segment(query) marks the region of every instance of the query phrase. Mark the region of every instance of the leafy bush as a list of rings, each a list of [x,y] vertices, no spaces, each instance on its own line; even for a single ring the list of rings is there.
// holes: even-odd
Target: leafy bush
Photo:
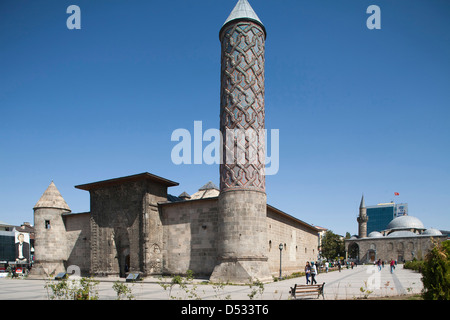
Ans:
[[[408,261],[404,263],[404,268],[406,269],[410,269],[418,272],[422,272],[424,261],[422,260],[415,260],[415,259],[412,261]]]
[[[134,295],[132,293],[132,289],[126,285],[127,284],[122,283],[118,280],[119,281],[115,281],[113,285],[113,290],[116,292],[117,296],[117,300],[127,299],[130,300],[134,299]]]
[[[100,282],[91,278],[82,278],[75,280],[69,280],[65,278],[61,280],[56,282],[50,280],[45,286],[47,290],[50,289],[53,294],[48,296],[52,300],[98,300],[98,292],[96,287]]]
[[[428,255],[427,255],[422,268],[422,281],[424,285],[424,289],[422,294],[424,299],[429,300],[450,300],[450,241],[445,241],[440,244],[436,242],[434,243],[434,247]]]

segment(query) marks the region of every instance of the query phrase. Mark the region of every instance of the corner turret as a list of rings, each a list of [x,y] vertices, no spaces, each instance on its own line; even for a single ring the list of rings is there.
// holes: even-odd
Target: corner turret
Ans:
[[[70,213],[71,210],[57,188],[53,180],[34,207],[35,247],[35,264],[32,271],[33,274],[45,275],[56,274],[61,272],[65,272],[65,268],[64,263],[67,259],[66,240],[66,231],[63,216],[64,213]]]

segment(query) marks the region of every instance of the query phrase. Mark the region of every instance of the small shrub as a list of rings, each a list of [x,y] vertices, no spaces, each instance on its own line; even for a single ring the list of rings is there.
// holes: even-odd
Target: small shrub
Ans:
[[[50,289],[52,293],[49,297],[52,300],[98,300],[98,292],[96,287],[100,282],[91,278],[81,278],[78,280],[69,280],[65,278],[57,282],[50,281],[45,285],[46,289]]]
[[[427,255],[422,268],[422,280],[424,287],[422,295],[425,300],[450,300],[450,241],[445,241],[440,244],[436,242],[434,243],[434,247],[428,255]]]
[[[419,272],[421,272],[423,268],[424,262],[423,260],[419,260],[413,259],[415,260],[405,262],[403,267],[406,269],[410,269]]]
[[[125,284],[119,281],[115,281],[113,285],[113,290],[116,292],[117,296],[117,300],[127,299],[130,300],[134,299],[134,295],[132,293],[132,289]]]

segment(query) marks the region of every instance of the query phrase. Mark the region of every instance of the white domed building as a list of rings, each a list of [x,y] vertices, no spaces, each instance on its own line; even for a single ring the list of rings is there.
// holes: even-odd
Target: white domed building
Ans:
[[[367,224],[368,218],[365,214],[364,202],[362,199],[360,209],[360,213],[358,217],[359,229],[359,235],[346,240],[345,243],[347,257],[355,259],[361,263],[370,263],[380,259],[386,261],[393,259],[399,262],[413,260],[414,258],[421,259],[433,248],[433,240],[441,242],[447,239],[447,235],[443,235],[438,229],[424,227],[422,221],[416,217],[407,215],[394,218],[388,225],[386,230],[370,232],[367,236],[360,230],[365,230],[368,228],[363,224]]]

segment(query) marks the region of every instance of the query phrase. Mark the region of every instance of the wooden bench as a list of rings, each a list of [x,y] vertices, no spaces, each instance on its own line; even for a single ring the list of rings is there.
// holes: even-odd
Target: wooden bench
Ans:
[[[325,283],[321,283],[323,284],[309,285],[301,285],[295,284],[293,288],[291,287],[289,292],[294,299],[296,299],[302,296],[314,295],[317,294],[317,298],[319,298],[321,294],[324,300],[324,287]]]

